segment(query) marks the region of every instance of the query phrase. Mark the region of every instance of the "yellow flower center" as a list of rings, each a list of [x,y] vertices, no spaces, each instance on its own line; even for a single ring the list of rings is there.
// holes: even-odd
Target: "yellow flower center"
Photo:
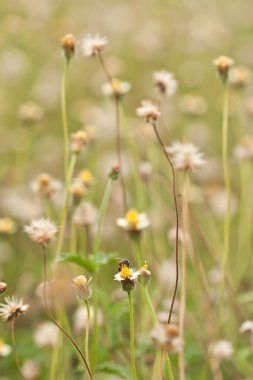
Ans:
[[[113,79],[112,84],[113,91],[116,93],[120,93],[121,87],[121,81],[118,79]]]
[[[136,210],[132,209],[133,210],[129,210],[126,215],[125,218],[127,220],[128,224],[132,226],[132,227],[136,227],[137,223],[138,225],[139,219],[139,214]]]
[[[15,224],[13,220],[7,217],[8,218],[4,218],[0,219],[0,233],[4,233],[8,234],[9,233],[13,233],[15,230]]]
[[[87,184],[88,182],[88,184],[91,183],[91,182],[93,178],[92,173],[88,170],[84,169],[86,170],[82,170],[79,174],[79,177],[83,182]]]
[[[4,341],[0,340],[0,351],[5,345]]]
[[[125,279],[131,277],[132,275],[132,269],[125,265],[123,265],[120,272],[120,276]]]

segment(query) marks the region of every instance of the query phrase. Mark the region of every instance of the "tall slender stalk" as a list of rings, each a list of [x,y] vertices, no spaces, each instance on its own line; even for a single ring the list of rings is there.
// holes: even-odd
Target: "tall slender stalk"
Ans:
[[[15,334],[15,319],[14,317],[11,321],[10,325],[11,327],[11,333],[12,341],[13,351],[17,368],[22,379],[25,380],[27,380],[26,379],[23,374],[21,368],[19,360],[19,357],[17,352],[17,348]]]
[[[158,131],[157,127],[155,123],[153,123],[153,128],[159,143],[169,164],[171,168],[172,173],[173,189],[173,194],[174,204],[176,216],[176,237],[175,241],[176,255],[176,277],[174,291],[171,304],[170,310],[169,312],[168,323],[170,323],[174,306],[176,296],[178,287],[179,269],[179,216],[176,189],[176,176],[174,168],[169,156],[166,151],[165,147]]]
[[[90,320],[90,309],[89,302],[87,299],[85,302],[87,313],[87,317],[85,331],[85,356],[88,364],[90,367],[89,354],[89,338]]]
[[[47,302],[46,291],[47,277],[47,273],[46,264],[47,266],[46,259],[46,246],[42,244],[43,252],[43,298],[46,311],[49,318],[58,328],[72,344],[80,356],[87,372],[90,380],[94,379],[93,378],[90,368],[84,355],[79,347],[72,337],[68,334],[62,326],[54,319],[53,315],[52,315]]]
[[[137,380],[136,366],[135,361],[135,345],[134,340],[135,336],[134,327],[134,318],[133,309],[131,292],[130,291],[126,293],[128,293],[129,307],[129,312],[130,330],[130,347],[131,359],[132,377],[133,380]]]
[[[67,79],[68,75],[69,63],[69,59],[65,58],[67,59],[64,59],[64,65],[62,78],[61,87],[61,106],[62,122],[63,126],[64,146],[64,166],[65,180],[67,180],[68,173],[69,157],[70,153],[69,152],[69,135],[68,126],[67,113],[67,109],[66,102],[67,104],[66,95]]]
[[[186,170],[185,175],[183,188],[182,211],[182,217],[183,237],[181,259],[181,296],[180,300],[179,323],[179,334],[182,342],[179,353],[179,376],[180,380],[185,380],[185,353],[184,349],[185,329],[185,319],[186,297],[186,257],[187,251],[186,247],[187,243],[187,237],[189,229],[188,228],[189,224],[188,205],[189,181],[189,174]]]

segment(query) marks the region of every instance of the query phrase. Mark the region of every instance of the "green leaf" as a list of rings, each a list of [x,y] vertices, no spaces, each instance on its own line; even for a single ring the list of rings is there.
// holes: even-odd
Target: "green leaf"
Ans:
[[[61,256],[57,258],[57,262],[71,262],[76,264],[87,270],[88,272],[93,273],[95,272],[101,267],[111,263],[115,263],[117,255],[113,253],[108,254],[104,252],[99,252],[96,258],[92,255],[87,258],[83,258],[78,255],[74,254],[66,253]]]
[[[126,369],[113,363],[114,362],[106,362],[102,363],[97,366],[96,367],[95,372],[99,372],[111,374],[116,375],[123,379],[129,379],[130,375]]]

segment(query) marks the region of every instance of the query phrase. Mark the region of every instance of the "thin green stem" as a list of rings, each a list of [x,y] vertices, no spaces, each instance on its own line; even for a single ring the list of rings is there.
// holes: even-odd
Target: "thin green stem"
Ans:
[[[13,351],[17,368],[22,379],[25,380],[26,380],[22,372],[21,368],[17,351],[17,348],[15,334],[15,316],[11,321],[11,333],[12,341]]]
[[[70,155],[69,148],[69,137],[68,126],[67,113],[67,109],[66,102],[67,104],[66,93],[67,81],[69,65],[69,61],[70,60],[66,59],[64,61],[64,65],[62,78],[61,87],[61,106],[62,122],[63,126],[64,146],[64,166],[65,180],[67,180],[68,175],[69,155]]]
[[[168,353],[166,356],[166,361],[165,359],[166,364],[167,372],[168,370],[169,380],[174,380],[174,376],[172,368],[170,359]]]
[[[141,267],[144,263],[142,251],[141,242],[141,237],[138,232],[138,236],[136,236],[133,238],[136,248],[137,262],[139,267]]]
[[[146,301],[147,305],[148,305],[153,324],[156,325],[158,321],[157,322],[157,317],[151,300],[149,294],[148,289],[146,284],[145,286],[141,286],[144,288],[144,294]]]
[[[88,364],[90,367],[89,354],[89,338],[90,320],[90,309],[89,302],[87,299],[85,302],[87,312],[87,316],[85,332],[85,356]]]
[[[137,380],[136,366],[135,363],[135,345],[134,340],[135,336],[134,329],[134,318],[133,309],[131,292],[128,292],[129,307],[129,311],[130,329],[130,345],[131,359],[132,377],[133,380]]]

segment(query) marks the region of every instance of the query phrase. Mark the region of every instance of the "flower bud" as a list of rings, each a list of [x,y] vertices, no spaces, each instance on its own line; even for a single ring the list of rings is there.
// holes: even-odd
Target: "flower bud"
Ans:
[[[110,178],[115,181],[116,180],[117,180],[120,174],[120,166],[118,164],[114,164],[110,172],[109,171],[109,176],[108,174],[109,178]]]
[[[129,292],[133,290],[135,286],[135,284],[134,280],[133,280],[129,278],[128,278],[123,281],[121,281],[122,289],[124,291]]]
[[[72,152],[77,154],[80,153],[87,144],[88,142],[88,137],[85,131],[80,130],[75,133],[71,134],[71,148]]]
[[[144,286],[145,286],[149,283],[151,275],[151,273],[148,269],[148,264],[147,266],[146,260],[144,264],[139,270],[140,274],[138,278],[139,283]]]
[[[76,42],[75,37],[71,34],[67,34],[62,38],[61,43],[64,53],[65,56],[68,61],[73,57],[75,52]]]
[[[219,56],[218,58],[213,61],[213,63],[216,67],[218,72],[223,80],[225,81],[227,80],[230,67],[234,64],[234,60],[226,56]]]
[[[92,297],[92,291],[90,286],[89,285],[89,284],[91,280],[91,276],[88,281],[86,277],[87,276],[82,275],[75,277],[73,280],[73,286],[77,288],[79,292],[80,298],[87,300]]]

